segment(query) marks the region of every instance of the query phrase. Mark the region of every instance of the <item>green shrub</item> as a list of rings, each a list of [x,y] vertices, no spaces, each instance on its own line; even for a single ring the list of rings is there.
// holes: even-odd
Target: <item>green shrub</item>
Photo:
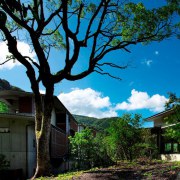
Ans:
[[[1,154],[0,155],[0,170],[4,170],[9,168],[10,164],[11,163],[7,160],[6,159],[5,155]]]

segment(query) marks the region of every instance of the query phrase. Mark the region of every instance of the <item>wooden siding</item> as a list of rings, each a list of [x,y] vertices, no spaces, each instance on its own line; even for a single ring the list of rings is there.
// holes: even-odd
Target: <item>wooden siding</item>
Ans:
[[[53,126],[52,125],[51,132],[51,148],[50,146],[51,154],[51,158],[59,158],[67,154],[68,152],[68,144],[67,140],[66,133],[60,129]]]
[[[76,133],[78,130],[78,125],[76,121],[74,121],[71,117],[70,120],[70,129],[74,130]]]

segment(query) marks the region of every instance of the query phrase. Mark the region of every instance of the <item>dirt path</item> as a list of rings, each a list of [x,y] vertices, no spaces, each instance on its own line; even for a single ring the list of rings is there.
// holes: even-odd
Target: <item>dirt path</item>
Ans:
[[[178,174],[180,171],[180,167],[173,165],[175,164],[169,163],[158,163],[160,164],[155,163],[157,164],[140,165],[120,164],[120,165],[109,168],[105,168],[99,169],[98,170],[84,173],[80,176],[75,178],[75,177],[72,179],[77,180],[180,180]]]

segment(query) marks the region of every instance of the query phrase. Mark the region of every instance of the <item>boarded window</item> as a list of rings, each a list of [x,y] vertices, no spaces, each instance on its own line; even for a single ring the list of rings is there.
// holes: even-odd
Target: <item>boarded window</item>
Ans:
[[[20,97],[19,100],[19,112],[22,113],[32,113],[32,98],[30,97]]]

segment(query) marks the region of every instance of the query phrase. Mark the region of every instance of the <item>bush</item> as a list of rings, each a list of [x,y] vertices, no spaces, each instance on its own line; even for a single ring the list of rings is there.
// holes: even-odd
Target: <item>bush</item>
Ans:
[[[11,163],[7,160],[6,159],[5,155],[1,154],[0,155],[0,170],[5,170],[9,168],[10,164]]]

